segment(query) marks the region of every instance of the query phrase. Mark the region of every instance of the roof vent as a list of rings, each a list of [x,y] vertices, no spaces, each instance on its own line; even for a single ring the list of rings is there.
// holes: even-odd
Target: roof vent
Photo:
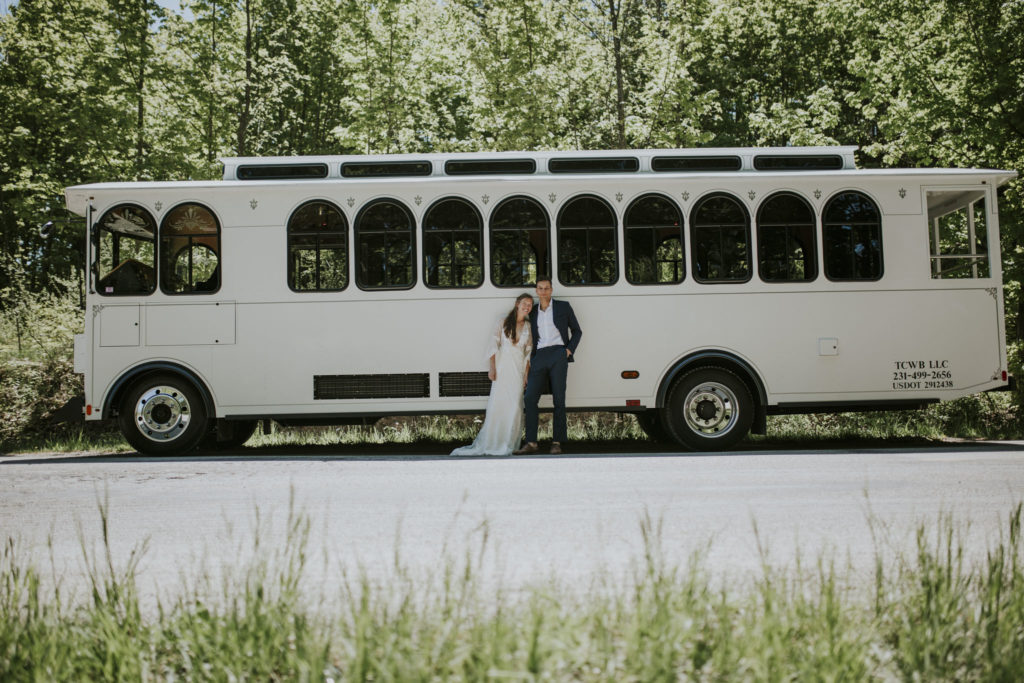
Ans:
[[[532,159],[480,159],[478,160],[452,160],[445,163],[445,173],[449,175],[485,175],[508,174],[531,174],[536,172],[536,162]]]
[[[652,158],[652,170],[658,172],[700,172],[739,171],[742,167],[742,162],[739,156],[661,156]]]
[[[432,174],[432,164],[428,161],[397,161],[393,162],[387,161],[380,162],[355,162],[343,163],[341,167],[342,177],[353,178],[386,177],[413,176],[427,176]]]
[[[753,158],[755,170],[774,171],[799,171],[822,170],[839,170],[844,167],[843,158],[838,155],[821,155],[813,156],[791,155],[758,155]]]
[[[258,165],[240,165],[235,172],[238,180],[277,180],[326,178],[328,174],[328,164],[260,164]]]
[[[578,158],[550,159],[548,165],[549,172],[554,173],[612,173],[635,172],[639,170],[639,160],[634,157],[608,157],[604,158],[590,157]]]

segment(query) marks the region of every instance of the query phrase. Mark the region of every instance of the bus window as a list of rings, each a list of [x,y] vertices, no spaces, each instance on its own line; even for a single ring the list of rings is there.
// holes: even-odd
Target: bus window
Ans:
[[[160,228],[161,278],[161,290],[167,294],[212,293],[220,288],[220,225],[210,210],[199,204],[189,203],[180,205],[169,211]]]
[[[825,275],[831,280],[876,280],[881,278],[883,270],[881,224],[880,212],[874,202],[867,196],[858,192],[848,191],[836,195],[826,204],[823,214],[823,240]]]
[[[691,214],[691,241],[694,278],[699,282],[710,283],[745,282],[750,279],[750,265],[751,257],[749,216],[741,202],[733,196],[723,193],[716,193],[703,198],[696,204]]]
[[[793,282],[814,280],[817,276],[815,236],[816,220],[812,209],[806,201],[797,195],[787,192],[773,195],[763,202],[757,213],[757,233],[760,277],[767,282]]]
[[[348,283],[348,263],[347,222],[341,211],[332,204],[324,201],[311,201],[300,206],[292,215],[288,223],[288,286],[295,291],[339,291],[345,289]]]
[[[406,289],[412,287],[415,279],[414,268],[414,220],[410,211],[397,200],[382,199],[373,202],[362,208],[355,221],[355,234],[358,259],[357,284],[362,289]]]
[[[496,207],[490,218],[491,264],[491,279],[495,286],[502,287],[523,287],[535,284],[538,276],[550,273],[549,233],[550,229],[548,214],[537,201],[524,197],[513,197],[504,200]]]
[[[614,211],[607,203],[597,197],[583,196],[569,201],[558,214],[558,273],[560,282],[565,285],[606,285],[614,283],[618,279],[616,234],[617,223]]]
[[[970,190],[956,190],[928,191],[927,196],[931,269],[931,277],[935,279],[966,278],[986,278],[990,276],[987,242],[987,227],[984,189]]]
[[[470,288],[480,286],[483,280],[482,235],[482,218],[474,206],[462,199],[450,198],[436,202],[426,213],[422,224],[423,238],[424,275],[427,286],[434,288]]]
[[[682,215],[675,203],[661,195],[647,195],[634,201],[627,209],[624,222],[627,281],[633,284],[672,284],[681,282],[685,276],[685,266],[683,255]]]
[[[121,204],[106,211],[97,223],[95,235],[98,244],[96,270],[98,281],[97,291],[104,296],[147,295],[155,291],[156,281],[155,241],[156,224],[153,218],[145,209],[131,204]]]

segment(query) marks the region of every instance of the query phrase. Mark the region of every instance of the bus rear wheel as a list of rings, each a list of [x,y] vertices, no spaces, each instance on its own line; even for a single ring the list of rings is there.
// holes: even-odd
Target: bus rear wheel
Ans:
[[[166,455],[186,453],[194,449],[207,432],[207,417],[202,397],[192,383],[172,373],[145,377],[134,383],[125,394],[119,413],[119,425],[125,438],[131,446],[141,453],[149,455]]]
[[[754,416],[754,403],[747,385],[734,372],[718,367],[706,367],[693,370],[685,374],[674,383],[668,395],[665,406],[661,411],[661,422],[675,441],[691,450],[723,450],[731,447],[743,439],[749,432]]]

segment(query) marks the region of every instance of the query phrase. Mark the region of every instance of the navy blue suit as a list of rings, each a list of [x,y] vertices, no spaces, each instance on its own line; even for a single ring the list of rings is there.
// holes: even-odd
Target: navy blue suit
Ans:
[[[525,442],[537,442],[538,420],[538,402],[546,384],[550,383],[554,407],[552,441],[561,442],[567,441],[567,432],[565,399],[568,362],[574,362],[574,355],[582,336],[582,330],[569,303],[552,299],[552,319],[565,344],[540,349],[536,348],[540,341],[538,323],[539,305],[531,309],[530,319],[533,347],[531,354],[531,364],[524,396],[525,426]],[[567,357],[566,350],[571,351],[572,355]]]

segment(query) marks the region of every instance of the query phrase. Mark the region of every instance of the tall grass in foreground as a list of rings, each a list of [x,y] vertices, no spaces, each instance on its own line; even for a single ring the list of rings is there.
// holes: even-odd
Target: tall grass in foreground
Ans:
[[[365,575],[340,576],[334,589],[310,587],[306,578],[308,519],[292,513],[286,547],[255,546],[259,551],[216,589],[201,578],[179,598],[148,612],[140,607],[136,586],[136,555],[117,566],[107,550],[85,554],[92,588],[88,600],[75,602],[44,589],[39,571],[20,557],[17,543],[7,542],[0,556],[0,680],[330,680],[334,681],[487,680],[672,681],[676,680],[827,681],[891,680],[1012,681],[1024,670],[1024,579],[1022,575],[1021,510],[1019,505],[1010,513],[1008,532],[981,562],[968,563],[956,526],[948,516],[919,528],[916,547],[892,560],[877,559],[874,581],[859,586],[852,574],[821,558],[811,571],[765,567],[757,580],[737,587],[716,587],[697,553],[683,567],[668,563],[661,548],[659,523],[646,517],[641,523],[645,551],[628,579],[602,578],[585,590],[548,583],[512,593],[481,579],[483,546],[445,561],[435,575],[415,576],[397,559],[386,582]]]

